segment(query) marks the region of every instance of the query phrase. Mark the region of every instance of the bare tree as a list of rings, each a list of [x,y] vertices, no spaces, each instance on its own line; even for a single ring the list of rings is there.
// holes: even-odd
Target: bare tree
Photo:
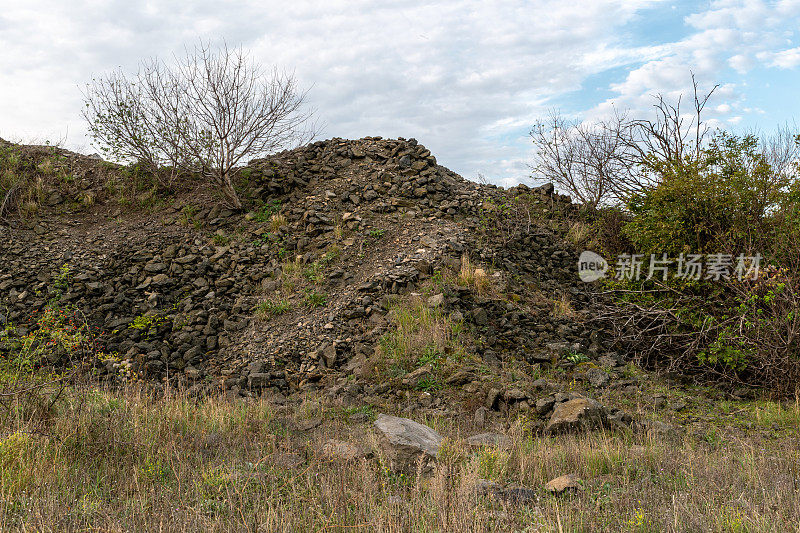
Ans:
[[[718,86],[714,86],[708,93],[701,94],[693,74],[693,108],[690,117],[682,112],[682,98],[671,104],[661,93],[655,96],[655,117],[651,119],[637,118],[629,119],[627,113],[616,113],[611,118],[591,123],[581,122],[569,122],[556,113],[552,113],[548,120],[535,124],[530,134],[537,150],[535,162],[530,169],[568,192],[580,202],[594,207],[607,201],[624,201],[633,195],[655,185],[672,171],[678,171],[699,162],[709,127],[702,119],[703,109]]]
[[[800,131],[795,123],[790,127],[788,123],[778,127],[772,134],[763,135],[753,132],[754,136],[758,137],[760,141],[760,150],[773,172],[776,181],[782,182],[796,174],[797,170],[797,164],[800,159]]]
[[[594,208],[615,194],[613,181],[623,170],[620,166],[623,162],[620,151],[624,146],[622,137],[621,118],[617,117],[612,121],[600,122],[589,124],[578,122],[569,122],[554,111],[547,121],[536,123],[530,133],[537,152],[535,163],[530,168],[545,179],[554,183],[566,191],[578,201]]]
[[[171,65],[157,59],[142,62],[138,73],[130,78],[118,70],[86,85],[84,114],[95,142],[103,152],[118,160],[141,163],[156,171],[163,166],[171,167],[173,177],[178,172],[200,173],[217,183],[235,208],[242,205],[232,184],[236,169],[246,158],[258,157],[307,142],[315,135],[309,123],[312,113],[303,109],[306,92],[298,90],[294,77],[274,69],[267,74],[260,65],[253,63],[240,48],[230,49],[225,44],[217,51],[202,43]]]
[[[671,103],[660,93],[654,96],[655,119],[635,119],[620,123],[625,147],[624,151],[625,167],[629,172],[619,175],[616,181],[616,188],[621,196],[627,196],[655,185],[665,176],[665,166],[675,170],[684,169],[699,162],[702,155],[706,136],[709,130],[708,124],[703,120],[703,112],[707,103],[719,85],[715,85],[711,90],[704,94],[699,91],[699,84],[692,72],[693,100],[691,114],[684,114],[682,106],[683,95],[679,96],[675,103]]]

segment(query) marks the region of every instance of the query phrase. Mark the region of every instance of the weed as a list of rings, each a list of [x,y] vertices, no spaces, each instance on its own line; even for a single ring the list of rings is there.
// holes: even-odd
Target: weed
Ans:
[[[184,206],[178,219],[178,223],[183,226],[195,225],[196,227],[197,223],[195,217],[199,211],[197,207],[192,205]]]
[[[578,248],[583,247],[590,239],[592,235],[592,227],[581,221],[576,221],[571,224],[565,238]]]
[[[327,301],[327,296],[325,293],[319,292],[310,289],[306,289],[304,296],[304,306],[310,309],[314,309],[326,305]]]
[[[168,321],[169,319],[166,315],[155,312],[150,312],[136,316],[133,321],[129,324],[128,328],[139,330],[148,334],[148,336],[154,333],[157,328]]]
[[[393,328],[381,337],[379,356],[375,363],[378,372],[384,375],[400,376],[424,365],[430,365],[436,374],[446,367],[454,366],[464,359],[466,352],[465,343],[466,337],[461,323],[452,319],[439,308],[430,308],[419,300],[401,301],[391,304],[389,314]]]
[[[253,218],[254,222],[265,223],[270,222],[273,216],[279,213],[281,206],[281,201],[276,199],[265,203],[261,207],[255,214]],[[285,216],[283,220],[285,221]]]
[[[231,237],[223,233],[219,233],[223,230],[219,230],[220,232],[215,233],[212,238],[213,243],[218,246],[225,246],[231,243]]]
[[[426,377],[417,382],[414,389],[421,391],[432,391],[439,390],[443,388],[442,382],[434,377]]]
[[[319,284],[324,281],[324,267],[319,261],[315,261],[305,268],[304,268],[302,273],[303,277],[309,281]]]
[[[490,286],[490,281],[484,269],[476,267],[470,260],[466,253],[462,255],[460,271],[456,282],[460,285],[469,287],[478,294],[483,294],[487,292]]]
[[[552,315],[555,317],[565,317],[572,318],[576,316],[576,314],[573,308],[569,298],[567,295],[563,295],[557,299],[553,300],[552,305]]]
[[[574,364],[578,364],[589,361],[589,357],[587,355],[580,353],[572,351],[565,355],[564,359],[569,362]]]
[[[274,316],[277,316],[285,313],[291,310],[292,306],[288,299],[273,299],[264,301],[259,303],[256,308],[256,316],[260,319],[265,321]]]
[[[342,250],[338,245],[335,244],[330,246],[326,252],[320,260],[321,263],[326,266],[334,262],[341,256]]]
[[[469,426],[460,427],[449,415],[413,416],[444,435],[436,464],[425,478],[392,470],[367,428],[383,407],[359,404],[348,407],[322,404],[300,411],[277,411],[268,396],[235,403],[215,396],[199,399],[177,391],[155,400],[145,387],[133,384],[111,390],[68,388],[43,438],[23,416],[9,422],[0,440],[0,522],[2,530],[40,530],[42,523],[57,523],[61,529],[129,530],[134,531],[200,529],[213,532],[240,530],[243,522],[263,524],[264,531],[360,530],[376,524],[392,530],[455,531],[657,531],[679,529],[721,531],[780,531],[800,520],[794,485],[797,474],[795,437],[763,439],[756,435],[721,442],[718,448],[700,445],[690,437],[677,441],[642,435],[614,436],[601,432],[535,437],[516,421],[506,433],[510,443],[502,449],[490,445],[470,452],[460,438]],[[479,478],[536,489],[565,472],[573,472],[583,480],[583,491],[566,501],[538,489],[536,505],[499,505],[492,496],[475,494]],[[356,447],[376,453],[355,461],[339,461],[319,452],[333,434]],[[324,427],[303,433],[290,429],[309,414],[321,415]],[[284,466],[288,450],[297,451],[304,463],[298,467]],[[400,493],[406,509],[399,513],[394,502]]]
[[[280,213],[276,213],[270,216],[270,229],[274,232],[278,232],[281,228],[287,224],[287,220],[286,216]]]

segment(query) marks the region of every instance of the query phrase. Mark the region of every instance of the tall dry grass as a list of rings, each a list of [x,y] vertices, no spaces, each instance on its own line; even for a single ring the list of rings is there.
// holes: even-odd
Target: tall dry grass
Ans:
[[[484,295],[490,290],[491,286],[490,280],[485,270],[476,266],[471,261],[468,254],[464,253],[461,259],[461,266],[456,280],[457,284],[471,288],[477,295]]]
[[[750,437],[709,442],[688,436],[674,441],[624,433],[596,433],[544,438],[531,434],[524,417],[511,421],[511,428],[496,427],[511,438],[508,448],[468,449],[463,439],[479,430],[461,418],[427,416],[420,420],[433,426],[447,438],[432,476],[406,478],[384,469],[368,423],[349,423],[348,410],[319,402],[290,409],[273,405],[268,400],[230,401],[221,396],[198,401],[174,390],[157,398],[137,385],[116,391],[88,386],[69,390],[45,421],[18,417],[4,427],[0,444],[0,529],[4,531],[473,531],[784,531],[797,529],[800,519],[797,413],[779,417],[795,432],[778,437],[755,433]],[[534,488],[538,500],[520,506],[478,494],[475,489],[478,478]],[[542,488],[549,479],[570,472],[583,479],[583,491],[557,498]],[[361,458],[345,461],[326,455],[322,445],[331,438],[349,441],[366,452]],[[324,424],[308,433],[297,428],[303,416],[321,416]]]

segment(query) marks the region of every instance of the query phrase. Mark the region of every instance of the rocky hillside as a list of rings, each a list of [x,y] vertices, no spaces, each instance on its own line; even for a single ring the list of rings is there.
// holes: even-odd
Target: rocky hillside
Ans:
[[[54,149],[21,151],[31,173],[43,178],[35,216],[8,217],[0,229],[0,322],[16,324],[15,336],[35,327],[31,319],[54,298],[74,308],[96,329],[106,357],[93,363],[108,380],[141,379],[181,383],[197,394],[223,389],[233,396],[269,394],[276,400],[317,390],[346,403],[363,396],[395,398],[409,405],[441,410],[531,410],[544,418],[558,404],[578,398],[593,389],[637,387],[621,374],[624,362],[600,332],[585,323],[593,299],[576,275],[578,251],[563,238],[573,205],[550,187],[504,189],[470,182],[438,164],[432,153],[415,140],[371,138],[356,140],[330,139],[250,163],[240,171],[239,189],[251,211],[239,214],[224,208],[207,185],[194,181],[172,195],[160,195],[158,187],[127,190],[118,184],[133,177],[124,170],[99,160]]]

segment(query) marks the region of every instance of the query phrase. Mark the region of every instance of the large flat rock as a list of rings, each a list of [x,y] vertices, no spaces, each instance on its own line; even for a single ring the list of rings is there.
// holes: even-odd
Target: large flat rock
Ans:
[[[381,438],[381,444],[389,462],[390,469],[397,472],[413,473],[420,469],[424,471],[429,469],[438,456],[441,443],[443,439],[437,432],[427,426],[406,418],[397,417],[384,414],[380,414],[376,420],[374,426]]]

